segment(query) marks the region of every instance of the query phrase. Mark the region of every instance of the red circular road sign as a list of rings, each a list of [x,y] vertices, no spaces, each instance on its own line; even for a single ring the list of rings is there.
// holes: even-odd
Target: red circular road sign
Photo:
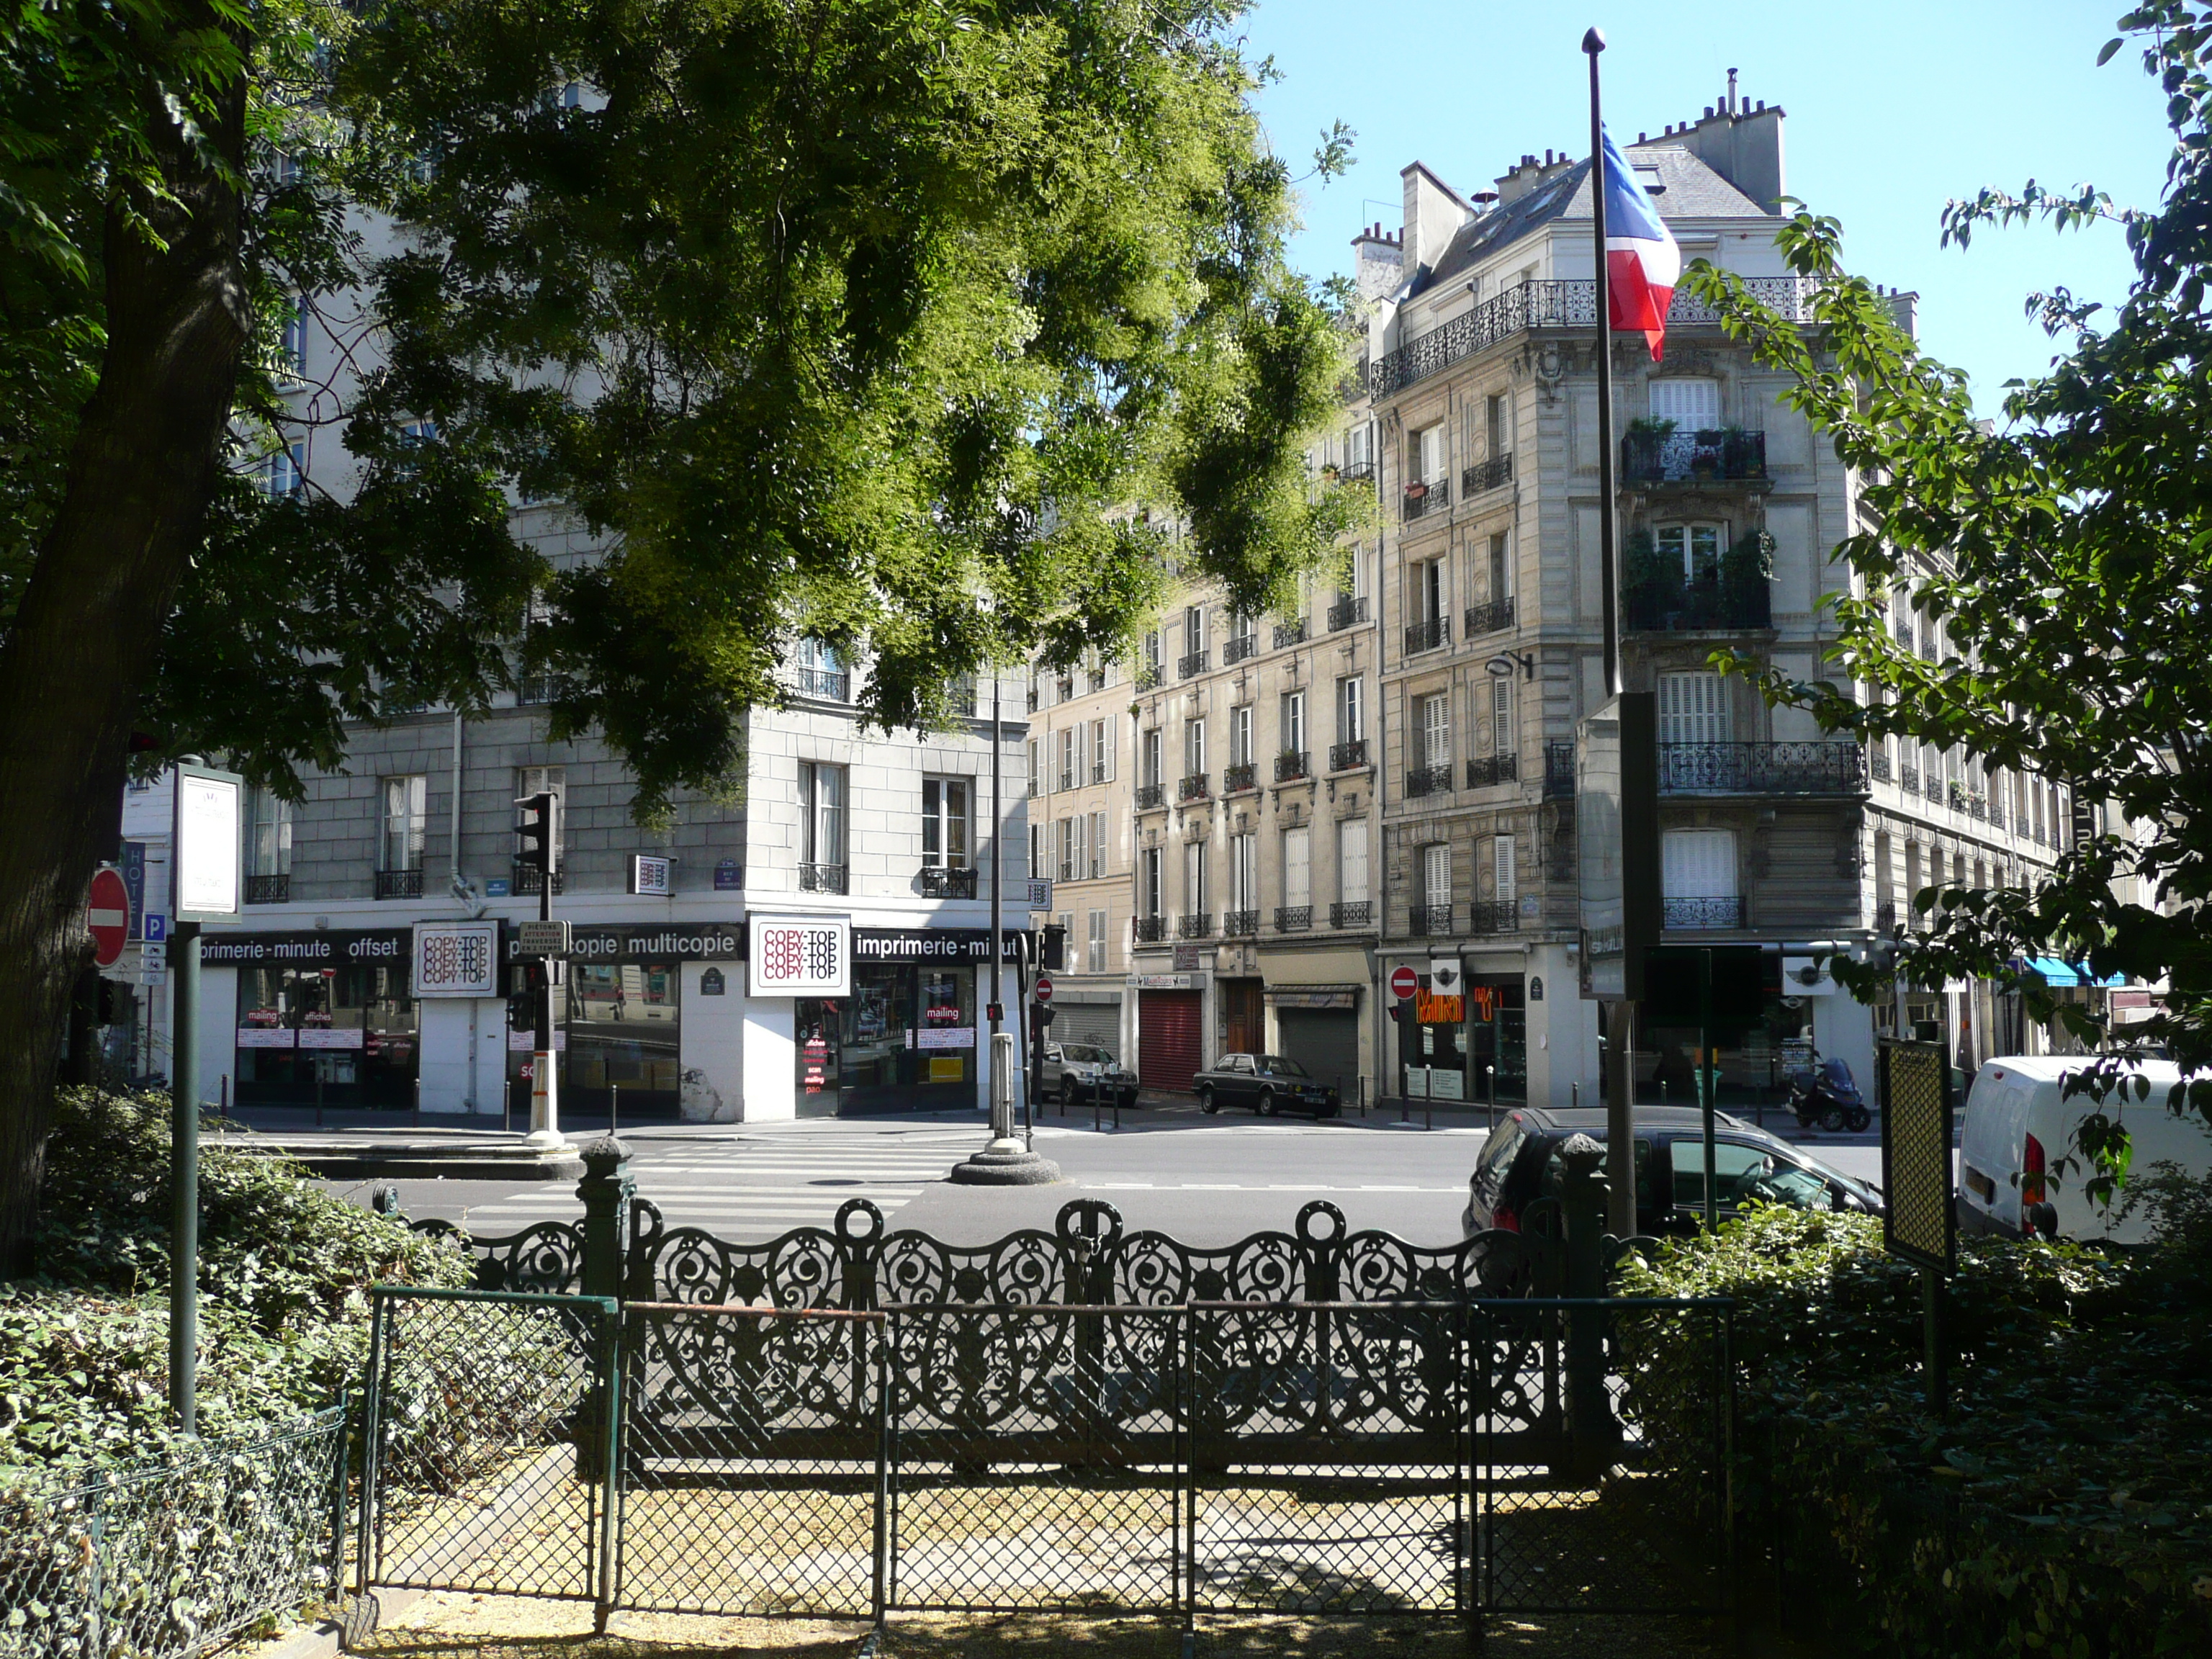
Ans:
[[[1413,999],[1418,989],[1418,978],[1415,969],[1409,965],[1401,965],[1393,970],[1389,981],[1389,988],[1394,996],[1401,1000]]]
[[[1050,1003],[1054,994],[1053,981],[1048,976],[1041,974],[1036,980],[1034,990],[1035,1000],[1041,1004]]]
[[[105,866],[94,872],[88,902],[88,917],[95,949],[94,962],[100,968],[111,967],[121,958],[128,938],[129,900],[127,889],[119,872]]]

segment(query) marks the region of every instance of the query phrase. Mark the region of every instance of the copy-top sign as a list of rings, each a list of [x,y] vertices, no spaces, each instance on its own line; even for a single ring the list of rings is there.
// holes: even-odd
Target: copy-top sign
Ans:
[[[493,997],[501,994],[497,921],[477,922],[416,922],[413,931],[413,984],[416,997]]]
[[[173,918],[181,922],[235,921],[240,914],[241,832],[244,781],[240,775],[198,766],[179,765],[174,770],[172,883]]]
[[[851,931],[848,916],[770,916],[757,915],[750,918],[748,969],[751,995],[843,996],[850,994]]]

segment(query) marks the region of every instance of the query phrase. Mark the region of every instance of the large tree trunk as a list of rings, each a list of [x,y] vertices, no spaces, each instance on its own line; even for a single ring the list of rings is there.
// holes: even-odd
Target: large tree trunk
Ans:
[[[112,214],[103,245],[107,343],[97,389],[85,408],[73,447],[64,500],[40,553],[0,659],[0,1279],[27,1272],[57,1061],[71,986],[90,950],[84,905],[91,875],[112,828],[125,775],[131,721],[179,586],[204,530],[252,314],[240,258],[240,194],[203,165],[167,115],[157,107],[147,116],[175,202],[135,202],[167,246],[159,249]],[[241,167],[245,85],[240,82],[206,136],[234,167]]]

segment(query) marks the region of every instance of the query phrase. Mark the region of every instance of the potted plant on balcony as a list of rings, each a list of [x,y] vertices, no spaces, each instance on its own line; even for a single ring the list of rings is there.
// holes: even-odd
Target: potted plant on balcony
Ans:
[[[1755,479],[1765,477],[1761,434],[1753,433],[1740,426],[1729,426],[1720,429],[1720,459],[1722,476],[1733,479]]]
[[[1693,435],[1690,465],[1692,477],[1702,481],[1709,481],[1721,475],[1725,433],[1721,429],[1699,429]]]
[[[1765,529],[1751,529],[1737,538],[1723,556],[1719,571],[1721,598],[1729,627],[1763,629],[1771,625],[1771,586],[1774,539]]]
[[[1426,481],[1416,479],[1407,483],[1404,489],[1405,498],[1410,501],[1418,502],[1425,499],[1430,489]]]

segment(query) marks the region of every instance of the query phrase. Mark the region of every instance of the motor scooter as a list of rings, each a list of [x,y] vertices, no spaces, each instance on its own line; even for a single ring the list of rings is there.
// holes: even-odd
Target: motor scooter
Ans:
[[[1871,1115],[1844,1060],[1832,1058],[1820,1060],[1816,1055],[1814,1066],[1790,1073],[1790,1104],[1802,1129],[1832,1132],[1863,1132],[1871,1124]]]

